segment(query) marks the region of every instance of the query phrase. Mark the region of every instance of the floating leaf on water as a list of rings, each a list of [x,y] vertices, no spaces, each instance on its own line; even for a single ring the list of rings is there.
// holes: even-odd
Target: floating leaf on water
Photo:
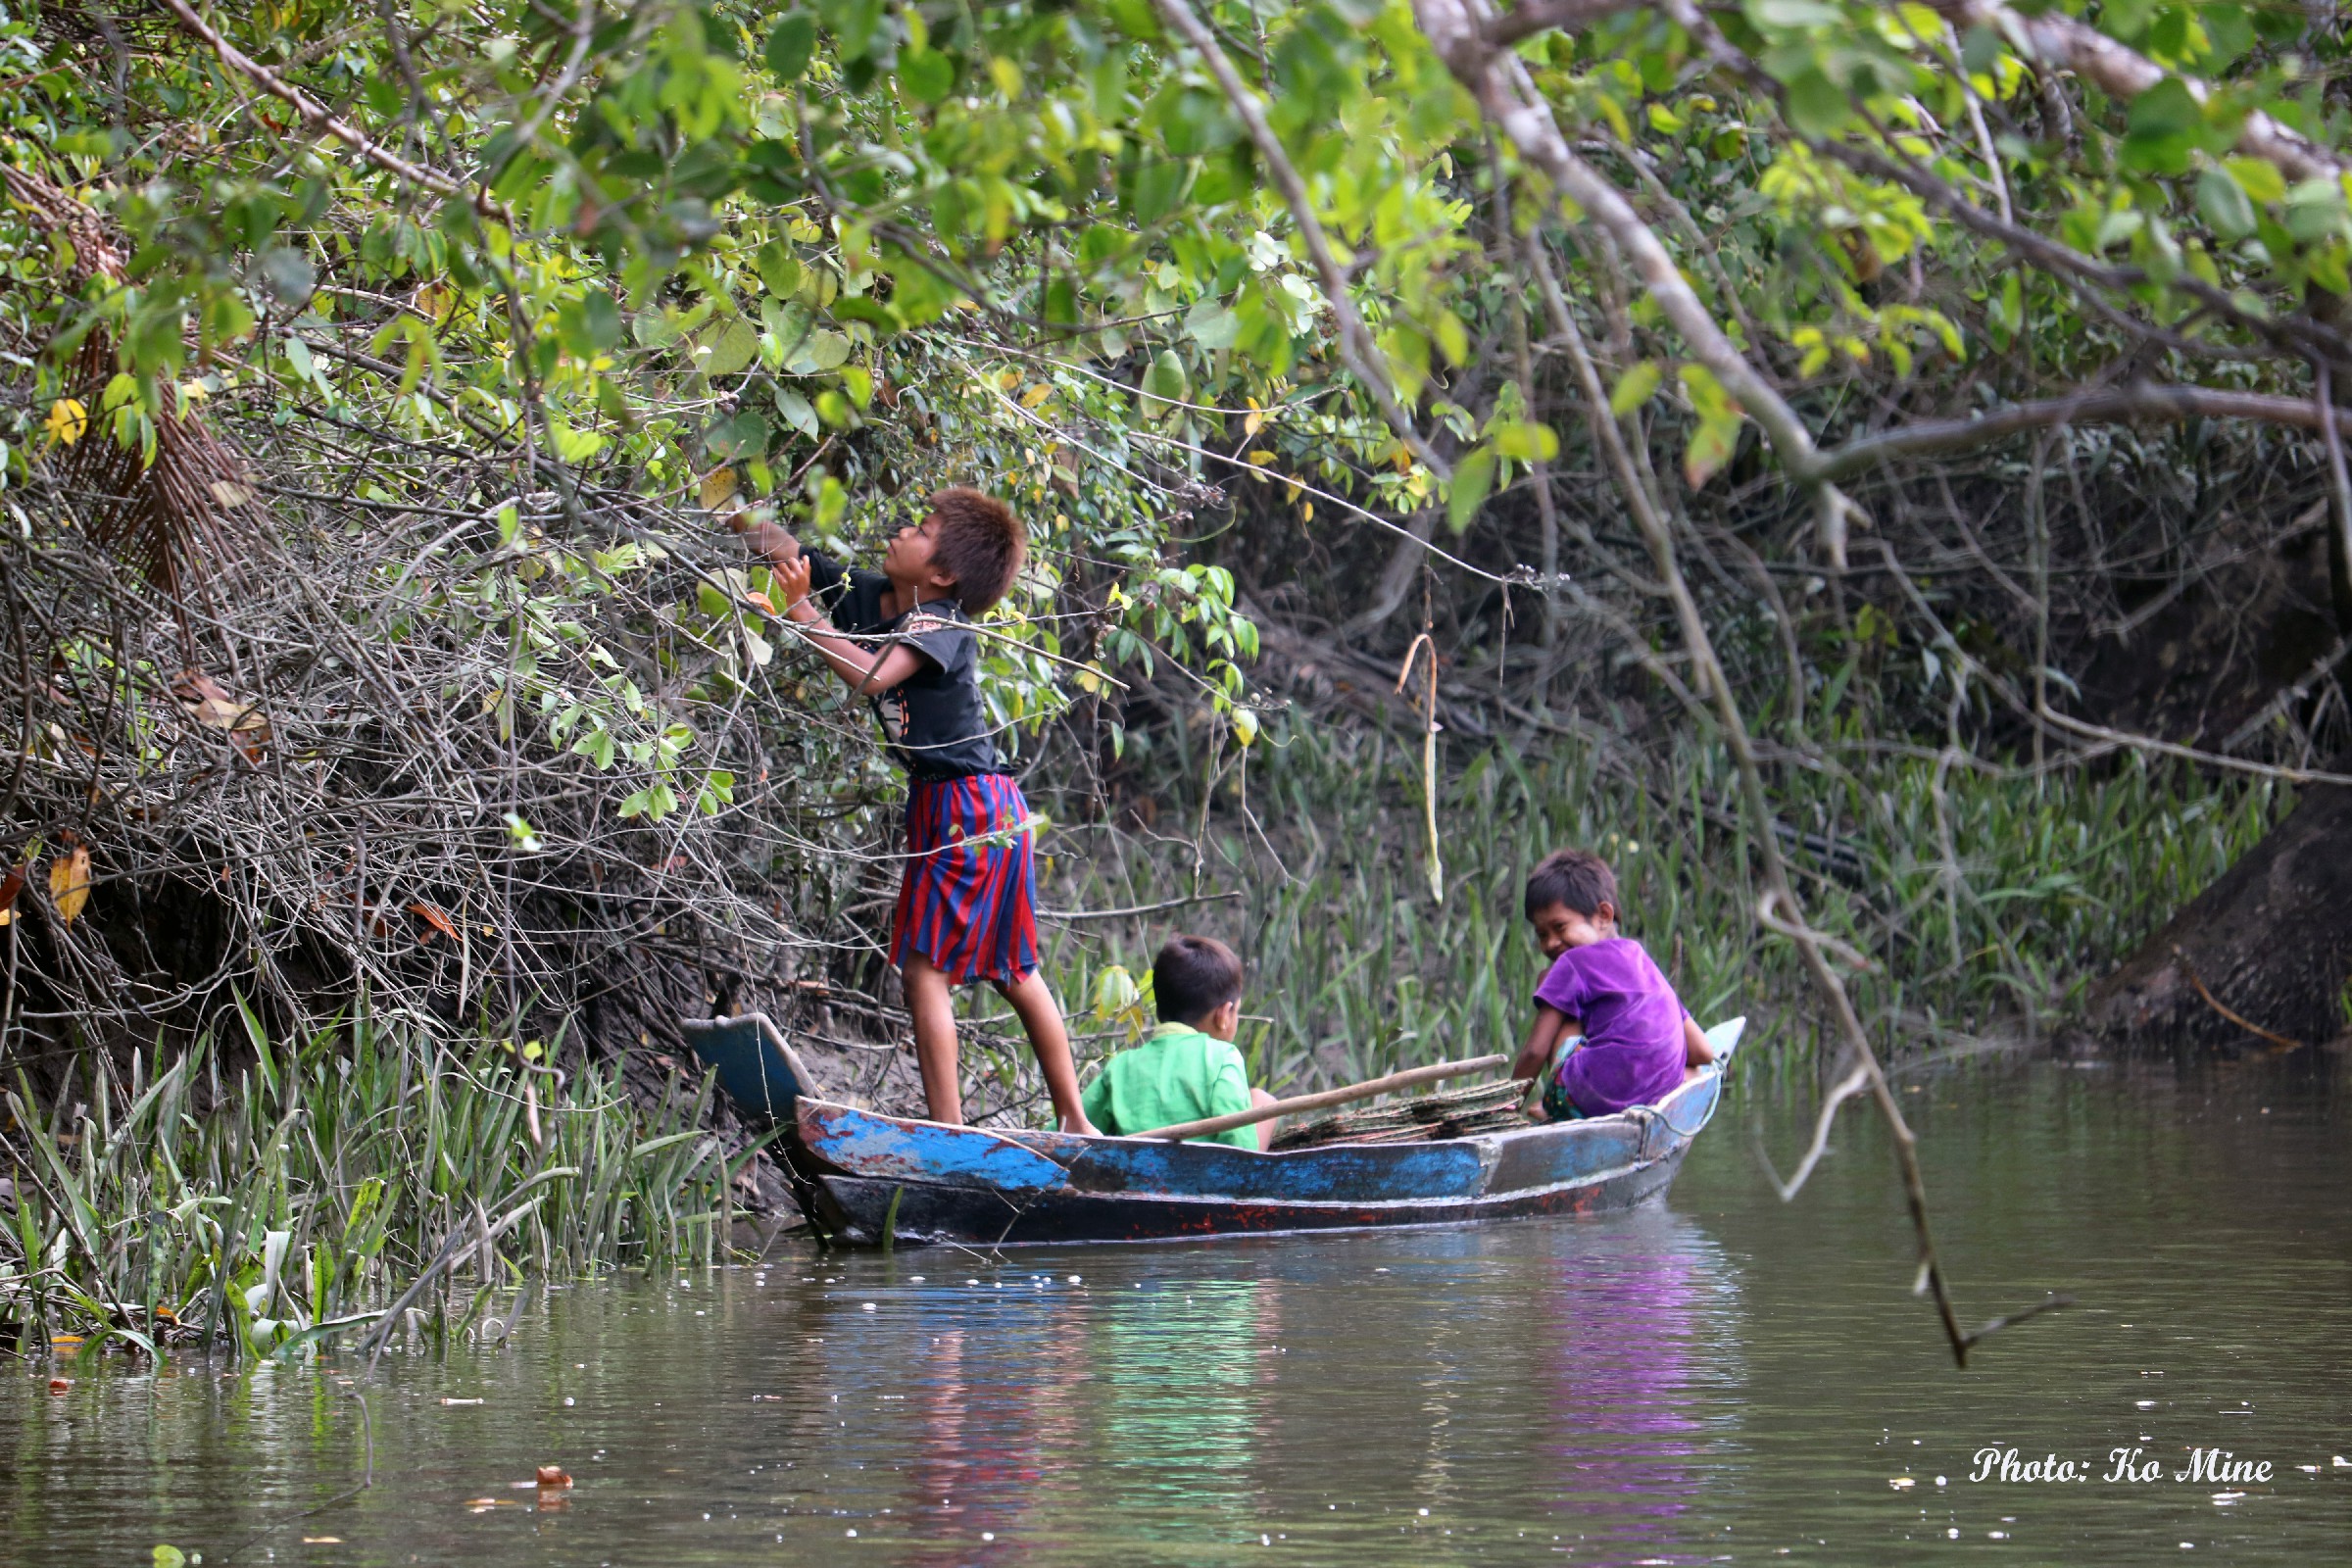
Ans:
[[[178,1548],[167,1544],[157,1544],[152,1550],[153,1568],[185,1568],[187,1561],[186,1555]]]
[[[53,1395],[62,1395],[71,1391],[74,1385],[72,1379],[61,1377],[52,1377],[49,1381],[49,1392]]]
[[[553,1488],[565,1488],[573,1485],[573,1479],[559,1465],[548,1464],[537,1466],[536,1483],[539,1487]]]

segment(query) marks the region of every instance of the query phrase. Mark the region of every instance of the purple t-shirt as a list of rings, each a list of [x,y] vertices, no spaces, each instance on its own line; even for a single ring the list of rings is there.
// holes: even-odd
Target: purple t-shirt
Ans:
[[[1687,1013],[1665,978],[1639,942],[1621,936],[1563,953],[1537,987],[1536,1000],[1581,1021],[1585,1042],[1561,1068],[1561,1084],[1576,1106],[1587,1115],[1607,1115],[1631,1105],[1654,1102],[1682,1084],[1687,1055],[1682,1027]]]

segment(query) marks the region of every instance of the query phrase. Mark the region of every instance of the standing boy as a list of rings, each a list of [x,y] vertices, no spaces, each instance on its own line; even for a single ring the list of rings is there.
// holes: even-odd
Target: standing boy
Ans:
[[[887,546],[881,572],[843,567],[770,522],[753,526],[749,541],[774,571],[785,613],[852,691],[869,697],[892,754],[909,772],[905,874],[894,916],[891,958],[901,971],[931,1117],[955,1125],[962,1121],[952,987],[984,979],[994,984],[1023,1021],[1063,1131],[1093,1133],[1081,1105],[1068,1039],[1059,1009],[1038,967],[1033,839],[1026,803],[993,743],[977,679],[978,652],[972,621],[1009,591],[1026,554],[1022,526],[1007,505],[967,487],[952,487],[933,494],[920,520],[902,526]]]
[[[1152,991],[1159,1026],[1145,1043],[1110,1056],[1085,1094],[1085,1111],[1102,1131],[1116,1135],[1140,1134],[1164,1126],[1235,1113],[1273,1102],[1273,1096],[1250,1086],[1243,1057],[1231,1043],[1237,1033],[1244,976],[1241,961],[1228,946],[1211,938],[1179,934],[1162,947],[1152,966]],[[1248,1149],[1270,1149],[1276,1123],[1269,1121],[1210,1135],[1205,1139]]]

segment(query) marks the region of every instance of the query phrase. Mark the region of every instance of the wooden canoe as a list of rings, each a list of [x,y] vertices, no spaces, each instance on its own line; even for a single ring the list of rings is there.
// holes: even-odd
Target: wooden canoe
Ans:
[[[1150,1241],[1412,1225],[1455,1225],[1533,1215],[1596,1212],[1629,1207],[1665,1192],[1691,1142],[1719,1106],[1726,1066],[1746,1023],[1735,1018],[1706,1032],[1720,1059],[1658,1103],[1604,1117],[1436,1141],[1317,1147],[1266,1153],[1218,1144],[978,1128],[883,1115],[823,1099],[796,1052],[765,1017],[751,1015],[683,1024],[687,1038],[748,1124],[783,1131],[775,1144],[803,1211],[827,1236],[854,1245],[953,1243],[972,1246]]]

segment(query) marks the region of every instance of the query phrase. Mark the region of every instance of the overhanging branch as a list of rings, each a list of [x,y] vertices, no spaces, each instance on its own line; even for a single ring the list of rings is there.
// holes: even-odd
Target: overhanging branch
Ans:
[[[2241,419],[2317,431],[2322,428],[2317,405],[2311,400],[2180,385],[2139,382],[2116,388],[2002,407],[1976,418],[1923,421],[1856,438],[1822,453],[1818,471],[1828,480],[1841,480],[1889,459],[1937,455],[1974,449],[2026,431],[2073,423],[2110,423],[2145,419],[2179,420],[2193,417]],[[2352,412],[2336,410],[2338,430],[2352,435]]]
[[[1348,293],[1346,270],[1338,262],[1300,175],[1265,118],[1262,102],[1243,81],[1219,44],[1185,0],[1155,0],[1170,27],[1196,51],[1244,124],[1283,198],[1315,268],[1322,292],[1333,313],[1342,359],[1370,394],[1394,431],[1425,467],[1442,480],[1450,478],[1450,467],[1422,438],[1391,383],[1384,357]]]
[[[1467,0],[1414,0],[1420,28],[1456,78],[1471,92],[1487,119],[1502,130],[1522,158],[1610,238],[1697,362],[1706,368],[1763,431],[1791,476],[1815,494],[1818,541],[1833,564],[1843,566],[1848,521],[1859,510],[1819,472],[1820,456],[1802,418],[1733,344],[1656,236],[1620,190],[1573,150],[1517,56],[1491,43]]]
[[[2031,60],[2070,70],[2113,97],[2128,102],[2175,74],[2089,25],[2055,10],[2030,17],[1997,0],[1931,0],[1931,6],[1957,29],[1982,26],[1995,31]],[[2243,121],[2235,145],[2237,152],[2268,161],[2294,179],[2340,176],[2351,165],[2268,115],[2254,110]],[[2212,89],[2197,77],[2178,76],[2197,103],[2204,105]]]
[[[512,216],[484,190],[469,190],[448,174],[399,156],[234,46],[201,18],[186,0],[161,0],[186,31],[213,50],[222,64],[293,109],[306,129],[344,143],[368,163],[406,182],[448,198],[465,200],[483,217],[513,227]]]

